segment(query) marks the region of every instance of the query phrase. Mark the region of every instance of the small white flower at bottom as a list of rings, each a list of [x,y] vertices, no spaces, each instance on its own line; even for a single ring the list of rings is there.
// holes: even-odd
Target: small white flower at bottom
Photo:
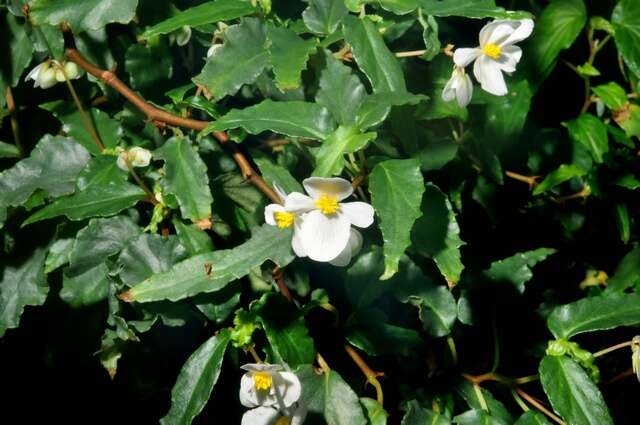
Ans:
[[[278,365],[266,364],[261,363],[259,364],[247,364],[241,367],[243,369],[247,371],[241,378],[239,395],[241,404],[251,408],[261,406],[268,407],[273,406],[280,410],[286,409],[298,401],[301,394],[301,385],[299,380],[295,374],[291,372],[282,371],[282,367]]]
[[[453,71],[451,77],[446,84],[441,95],[443,100],[449,102],[455,99],[460,107],[465,107],[470,103],[473,92],[473,85],[470,77],[466,73],[463,67],[455,66]]]
[[[307,409],[299,403],[284,411],[280,411],[272,407],[266,407],[262,406],[250,410],[245,413],[242,418],[241,425],[302,425],[306,417]]]
[[[459,48],[454,51],[454,61],[456,65],[463,68],[475,61],[473,71],[476,78],[481,84],[482,89],[496,96],[502,96],[508,93],[507,87],[502,72],[511,73],[516,70],[516,66],[522,56],[522,49],[514,44],[528,38],[533,31],[534,23],[530,18],[521,20],[494,20],[483,27],[479,35],[480,46],[476,48]]]
[[[70,80],[79,78],[82,74],[77,65],[73,62],[69,62],[61,63],[55,60],[48,60],[39,64],[30,71],[25,78],[25,82],[30,79],[34,81],[34,87],[44,89],[52,87],[59,82],[65,82],[65,73]],[[61,68],[65,68],[63,73]]]
[[[150,151],[144,148],[138,147],[133,147],[128,150],[124,150],[118,154],[117,163],[118,167],[125,171],[129,171],[129,165],[132,167],[144,167],[149,165],[152,155]]]

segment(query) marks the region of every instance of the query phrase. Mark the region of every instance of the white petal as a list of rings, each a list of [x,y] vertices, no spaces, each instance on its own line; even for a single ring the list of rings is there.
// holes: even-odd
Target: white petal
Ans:
[[[175,35],[176,43],[179,46],[185,46],[189,41],[191,37],[192,31],[190,26],[184,26],[182,27],[176,31]]]
[[[214,44],[208,49],[207,54],[207,58],[208,58],[214,55],[217,50],[222,47],[222,44]]]
[[[34,67],[26,76],[24,81],[26,81],[30,79],[32,79],[37,82],[36,83],[37,85],[38,76],[43,69],[49,66],[47,62],[43,62]]]
[[[278,204],[270,204],[265,207],[264,214],[265,222],[270,225],[273,226],[277,225],[276,221],[274,216],[276,212],[284,212],[285,210],[283,206]]]
[[[343,214],[337,214],[325,215],[317,209],[305,215],[300,231],[300,237],[305,253],[313,260],[323,262],[331,261],[340,254],[347,244],[350,232],[350,220]]]
[[[70,80],[71,79],[76,79],[80,77],[81,75],[79,68],[76,63],[69,61],[64,64],[64,68],[66,73]]]
[[[447,102],[451,101],[455,98],[456,94],[456,81],[458,77],[455,70],[451,77],[447,82],[443,90],[442,95],[442,99]]]
[[[281,199],[283,202],[287,195],[286,191],[277,183],[275,182],[273,182],[273,187],[275,191]]]
[[[481,84],[482,88],[493,95],[500,96],[506,95],[508,91],[499,64],[489,57],[483,56],[476,61],[474,65],[474,74],[476,78]]]
[[[262,406],[250,410],[244,413],[242,418],[241,425],[273,425],[281,416],[279,412],[275,409],[271,407],[262,407]]]
[[[284,197],[284,206],[286,211],[292,212],[297,214],[307,212],[312,210],[316,208],[314,200],[310,197],[301,193],[297,192],[293,192]]]
[[[516,22],[520,23],[515,30],[507,39],[502,42],[501,46],[504,47],[517,43],[529,37],[533,31],[534,25],[533,20],[529,19],[524,19]]]
[[[305,251],[300,237],[300,233],[301,225],[303,221],[303,217],[297,216],[294,222],[294,230],[291,244],[294,252],[296,256],[302,258],[307,256],[306,251]]]
[[[347,216],[351,224],[357,227],[364,228],[370,226],[373,222],[374,214],[374,210],[372,206],[364,202],[351,202],[340,204],[340,213]]]
[[[278,372],[274,377],[274,385],[276,398],[278,399],[278,404],[281,409],[289,407],[299,400],[301,393],[301,384],[297,376],[291,372]]]
[[[262,363],[249,363],[239,367],[242,369],[247,371],[256,372],[268,371],[269,372],[275,372],[279,371],[283,369],[281,365],[276,364]]]
[[[466,107],[470,103],[473,93],[473,86],[470,76],[465,74],[464,79],[461,85],[457,88],[456,93],[457,102],[460,107]]]
[[[352,228],[351,231],[349,240],[347,245],[343,251],[333,260],[329,263],[335,266],[342,267],[347,266],[350,262],[353,256],[354,256],[359,252],[362,247],[362,235],[356,230]]]
[[[497,62],[502,70],[510,73],[515,71],[517,63],[520,61],[522,54],[522,50],[517,46],[507,46],[502,49],[501,54]]]
[[[149,165],[152,155],[150,151],[144,148],[138,147],[134,147],[129,150],[128,154],[132,165],[135,167],[144,167]]]
[[[509,20],[494,20],[483,27],[479,36],[480,46],[483,47],[487,44],[491,44],[500,45],[512,35],[520,24],[519,21]]]
[[[303,183],[305,190],[313,199],[317,199],[324,194],[334,196],[340,201],[348,197],[354,192],[350,182],[342,178],[338,177],[334,178],[311,177],[304,180]]]
[[[303,424],[305,419],[306,419],[307,413],[308,410],[306,406],[301,403],[298,403],[298,405],[293,414],[291,417],[291,425],[301,425]]]
[[[454,51],[454,63],[458,66],[464,68],[480,56],[482,53],[481,49],[475,48],[459,48]]]
[[[256,396],[256,392],[254,386],[253,380],[249,373],[245,373],[241,378],[239,396],[240,401],[243,406],[250,407],[255,407],[260,405]]]
[[[56,73],[55,69],[51,67],[43,68],[39,74],[38,73],[38,78],[37,82],[35,86],[45,89],[52,87],[57,84]]]
[[[127,165],[125,157],[126,157],[127,153],[126,152],[122,152],[118,155],[117,160],[117,166],[121,169],[128,172],[129,170],[128,166]]]

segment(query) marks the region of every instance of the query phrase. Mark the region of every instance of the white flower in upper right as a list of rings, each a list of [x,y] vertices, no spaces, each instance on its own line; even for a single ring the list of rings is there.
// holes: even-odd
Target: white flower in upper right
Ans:
[[[510,73],[515,71],[516,67],[522,56],[522,50],[514,44],[528,38],[533,31],[534,23],[530,18],[521,20],[496,20],[485,25],[480,32],[479,36],[480,46],[476,48],[459,48],[454,51],[454,61],[456,65],[463,68],[475,61],[473,70],[476,78],[481,84],[482,89],[497,96],[502,96],[508,93],[507,87],[502,72]]]
[[[353,189],[350,181],[340,178],[309,177],[302,182],[307,195],[295,192],[288,195],[284,206],[288,211],[298,214],[302,214],[302,221],[296,236],[305,254],[312,260],[323,262],[335,262],[339,265],[345,265],[351,258],[352,254],[358,250],[361,243],[361,235],[350,226],[365,228],[373,224],[374,210],[372,206],[364,202],[340,202],[352,195]]]

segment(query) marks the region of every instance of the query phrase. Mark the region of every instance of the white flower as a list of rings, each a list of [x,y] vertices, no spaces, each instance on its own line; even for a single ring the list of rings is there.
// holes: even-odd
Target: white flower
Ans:
[[[534,22],[530,19],[516,20],[496,20],[485,25],[479,35],[480,46],[476,48],[459,48],[454,53],[454,61],[456,65],[463,68],[475,60],[473,71],[475,76],[485,91],[498,96],[506,95],[508,91],[504,80],[503,71],[508,73],[515,72],[516,64],[521,60],[522,50],[514,44],[525,39],[532,33]]]
[[[283,412],[271,407],[266,407],[262,406],[248,411],[243,415],[241,425],[302,425],[307,413],[307,409],[303,406],[299,404],[294,408],[290,408]]]
[[[82,73],[74,62],[69,62],[61,63],[55,60],[47,60],[33,68],[28,74],[25,79],[25,81],[30,79],[34,80],[34,87],[39,87],[45,89],[54,86],[56,83],[65,81],[65,72],[69,79],[76,79],[80,77]],[[65,68],[63,73],[61,68]]]
[[[185,46],[189,41],[191,37],[192,33],[192,31],[190,26],[183,26],[177,30],[172,34],[176,44],[179,46]]]
[[[44,89],[49,88],[53,86],[57,83],[56,75],[56,71],[52,65],[52,61],[48,61],[41,63],[32,69],[25,78],[25,82],[30,79],[34,80],[34,87],[38,88],[39,87]]]
[[[364,202],[358,202],[340,203],[353,193],[353,188],[347,180],[340,178],[330,178],[312,177],[304,180],[303,185],[309,196],[299,193],[293,193],[287,196],[285,203],[285,210],[303,214],[298,237],[304,253],[313,260],[323,262],[337,261],[344,264],[342,256],[350,258],[354,248],[361,244],[361,235],[352,232],[351,226],[366,228],[373,223],[374,210],[370,205]]]
[[[442,100],[449,102],[457,98],[457,102],[460,107],[465,107],[470,103],[473,92],[473,85],[471,80],[462,67],[455,66],[453,71],[451,77],[446,84],[442,93]]]
[[[292,241],[292,248],[298,257],[309,256],[312,260],[330,263],[337,266],[346,266],[362,246],[362,235],[356,230],[351,228],[351,225],[364,228],[372,224],[374,211],[369,204],[362,202],[339,203],[344,199],[350,196],[353,191],[351,184],[343,178],[329,178],[311,177],[302,182],[309,196],[296,192],[286,194],[276,186],[276,190],[284,202],[284,205],[270,204],[265,209],[265,222],[283,228],[294,226]]]
[[[152,155],[150,151],[146,149],[139,147],[134,147],[128,150],[124,150],[118,154],[117,163],[118,167],[125,171],[129,171],[129,165],[132,167],[144,167],[149,165]]]
[[[251,408],[261,406],[267,407],[274,406],[279,409],[283,410],[293,405],[299,398],[301,394],[301,385],[299,380],[295,374],[291,372],[283,372],[281,366],[268,364],[246,364],[241,368],[248,371],[241,377],[240,390],[239,396],[241,404]]]

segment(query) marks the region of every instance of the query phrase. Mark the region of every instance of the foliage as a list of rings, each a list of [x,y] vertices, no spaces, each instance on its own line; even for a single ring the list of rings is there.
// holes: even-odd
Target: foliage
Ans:
[[[640,349],[632,340],[640,321],[640,167],[640,3],[636,0],[304,0],[5,0],[0,7],[0,225],[0,337],[3,384],[24,401],[53,408],[24,410],[8,398],[4,414],[30,419],[121,421],[126,408],[139,423],[185,424],[223,421],[240,424],[240,365],[259,361],[278,365],[301,381],[298,405],[307,409],[306,423],[358,425],[411,424],[547,424],[560,421],[573,425],[636,424],[635,400]],[[479,30],[495,19],[522,32],[532,19],[534,31],[509,44],[506,35],[489,43]],[[341,245],[330,262],[314,262],[310,244]],[[480,45],[479,56],[461,72],[457,52]],[[354,192],[348,199],[336,199],[336,177]],[[474,90],[447,102],[444,90],[468,90],[466,77]],[[506,81],[506,96],[491,95],[500,76]],[[491,58],[503,60],[493,72],[486,65]],[[322,219],[328,227],[308,230]]]

